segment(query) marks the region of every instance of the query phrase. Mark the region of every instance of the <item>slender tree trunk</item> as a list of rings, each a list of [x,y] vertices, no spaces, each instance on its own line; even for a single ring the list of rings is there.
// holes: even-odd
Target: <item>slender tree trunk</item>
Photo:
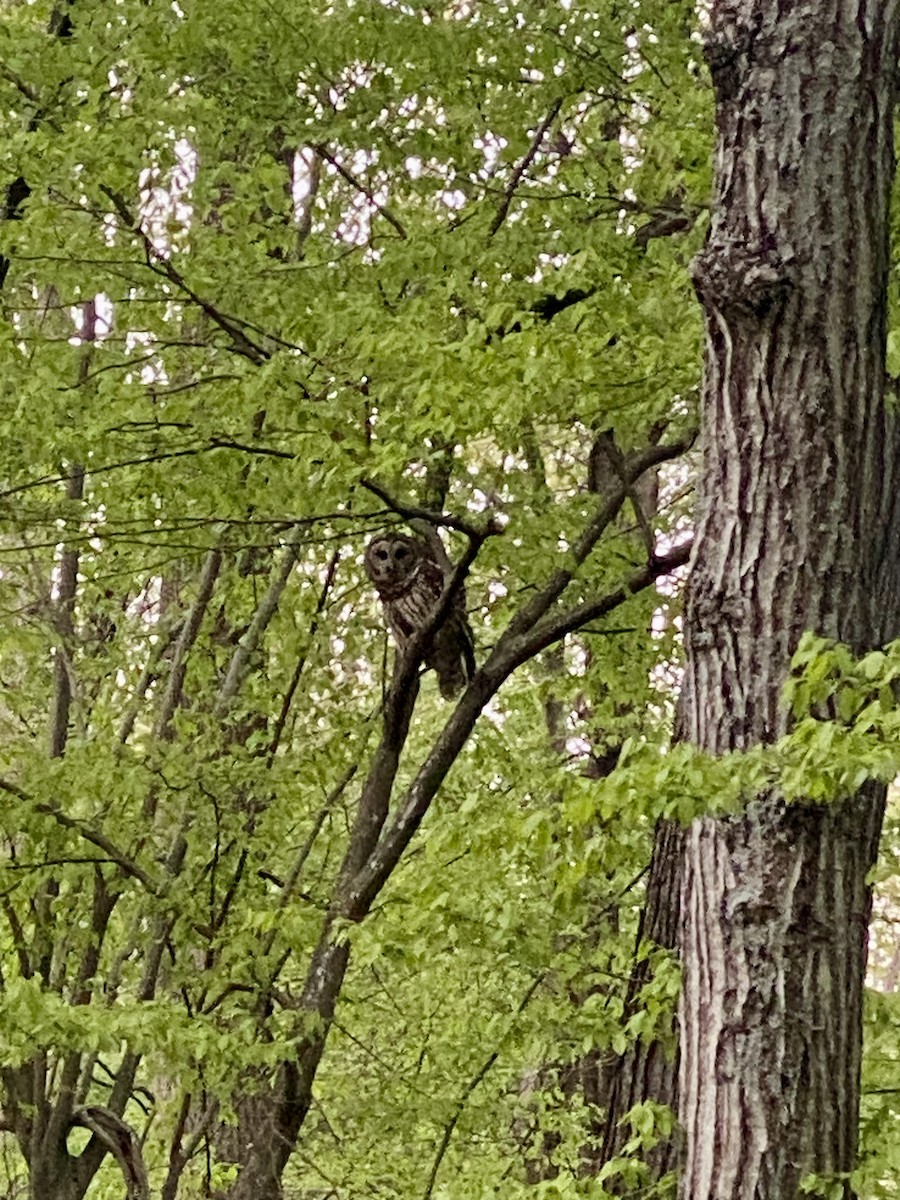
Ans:
[[[595,1102],[605,1110],[606,1119],[598,1134],[598,1148],[595,1170],[620,1153],[630,1134],[630,1128],[621,1120],[632,1107],[647,1100],[675,1107],[677,1088],[678,1059],[660,1040],[640,1039],[610,1067],[600,1079]],[[639,940],[669,950],[675,950],[678,943],[680,874],[685,830],[675,822],[665,821],[657,826]],[[648,1165],[656,1178],[676,1167],[679,1143],[677,1136],[661,1139],[649,1156]],[[642,960],[632,974],[628,988],[626,1014],[639,1002],[640,990],[649,979],[650,969],[647,960]]]
[[[686,671],[682,734],[715,755],[777,739],[788,727],[779,696],[799,635],[807,629],[846,641],[858,652],[900,634],[900,444],[895,423],[883,404],[889,196],[894,173],[892,131],[899,28],[897,0],[803,0],[787,5],[774,0],[717,0],[706,49],[717,97],[716,203],[708,242],[694,272],[707,332],[703,463],[697,536],[686,610]],[[692,1200],[791,1200],[803,1175],[848,1172],[854,1167],[858,1116],[862,997],[869,898],[866,878],[876,853],[885,797],[873,786],[840,805],[784,805],[776,795],[756,798],[735,818],[697,820],[687,834],[681,876],[680,1116],[687,1144],[681,1192]]]

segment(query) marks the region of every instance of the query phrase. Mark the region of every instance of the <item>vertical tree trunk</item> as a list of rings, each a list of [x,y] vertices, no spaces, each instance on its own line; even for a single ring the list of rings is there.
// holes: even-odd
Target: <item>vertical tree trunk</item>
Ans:
[[[779,694],[800,634],[807,629],[844,640],[858,651],[900,634],[900,441],[883,399],[889,198],[894,171],[892,132],[898,27],[896,0],[803,0],[787,5],[774,0],[716,0],[706,49],[716,91],[718,137],[715,208],[709,239],[694,272],[707,330],[703,463],[696,548],[685,613],[686,673],[682,716],[684,737],[713,754],[774,740],[787,730]],[[680,1115],[686,1138],[683,1195],[693,1200],[792,1199],[803,1175],[845,1173],[854,1167],[858,1113],[862,994],[869,898],[866,876],[875,858],[884,794],[874,786],[838,806],[784,805],[776,795],[757,798],[738,817],[696,820],[688,833],[682,864],[681,907]]]

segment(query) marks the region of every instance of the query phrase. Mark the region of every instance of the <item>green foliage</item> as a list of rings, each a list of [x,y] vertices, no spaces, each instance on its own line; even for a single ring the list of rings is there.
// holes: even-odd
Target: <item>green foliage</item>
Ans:
[[[0,3],[0,184],[24,178],[30,194],[0,227],[0,252],[10,257],[0,323],[0,777],[3,1108],[17,1110],[16,1085],[43,1072],[47,1103],[59,1103],[65,1062],[76,1062],[78,1103],[111,1104],[113,1080],[130,1080],[124,1117],[143,1130],[152,1187],[161,1189],[176,1151],[185,1150],[178,1200],[232,1186],[228,1133],[242,1098],[273,1076],[322,1022],[301,1001],[380,730],[392,652],[360,558],[366,538],[401,519],[361,486],[372,477],[402,500],[475,519],[494,511],[505,531],[485,544],[465,585],[480,662],[525,603],[573,558],[572,546],[621,480],[596,448],[608,429],[623,454],[680,438],[695,424],[702,333],[687,269],[703,235],[710,177],[711,99],[702,77],[693,5],[665,0],[599,3],[318,4],[233,0],[71,6],[72,37],[53,36],[50,3]],[[627,1005],[645,868],[656,818],[729,810],[765,787],[824,800],[896,770],[895,647],[856,663],[839,647],[805,641],[788,698],[798,719],[788,740],[767,752],[713,762],[683,747],[667,750],[677,649],[678,594],[647,587],[521,667],[492,698],[367,920],[341,928],[353,951],[310,1111],[286,1178],[297,1195],[412,1197],[440,1198],[603,1195],[603,1185],[643,1186],[642,1160],[671,1117],[647,1104],[631,1111],[620,1150],[597,1181],[582,1169],[601,1113],[571,1080],[580,1064],[670,1033],[678,971],[662,951],[640,946],[652,965],[637,1004]],[[632,495],[577,570],[551,614],[615,592],[648,558]],[[393,793],[391,814],[452,712],[426,674]],[[685,535],[691,461],[663,470],[651,524],[662,548]],[[119,1196],[122,1180],[106,1163],[91,1195]],[[23,1174],[9,1136],[7,1176]],[[49,757],[54,721],[65,753]],[[457,560],[465,538],[445,536]]]
[[[0,605],[0,746],[4,971],[0,1057],[10,1083],[43,1062],[79,1061],[78,1103],[111,1103],[111,1082],[133,1077],[125,1119],[150,1130],[144,1149],[154,1189],[184,1149],[179,1200],[232,1186],[232,1143],[219,1129],[319,1025],[297,1008],[381,727],[382,686],[391,667],[382,618],[360,566],[365,538],[400,519],[359,486],[372,477],[402,499],[464,515],[495,511],[506,532],[486,544],[466,585],[480,661],[519,609],[570,557],[569,548],[619,480],[612,460],[590,481],[591,448],[606,429],[626,455],[656,437],[675,442],[694,421],[701,329],[688,278],[709,187],[710,99],[700,76],[691,5],[641,1],[623,16],[617,5],[289,5],[202,0],[168,6],[126,0],[112,8],[74,3],[70,38],[53,36],[50,5],[4,5],[0,180],[25,179],[30,193],[13,220],[0,222],[0,251],[10,256],[0,335]],[[662,955],[633,1014],[623,1010],[651,830],[665,803],[600,786],[621,745],[663,744],[672,700],[661,673],[677,653],[676,600],[647,589],[508,679],[460,753],[417,837],[364,923],[342,928],[353,954],[289,1180],[301,1195],[423,1195],[441,1136],[455,1121],[432,1195],[472,1197],[523,1192],[526,1144],[541,1154],[551,1131],[555,1195],[585,1188],[578,1163],[598,1113],[558,1084],[571,1066],[669,1028],[677,977]],[[647,558],[630,499],[580,568],[554,611],[612,592]],[[426,675],[393,794],[401,796],[449,714]],[[685,522],[684,474],[672,474],[652,522],[663,545]],[[625,1164],[651,1142],[658,1117],[636,1113]],[[107,1164],[94,1188],[116,1196],[118,1174]],[[674,236],[650,236],[672,211],[684,216]],[[66,562],[76,573],[72,603],[60,591]],[[668,612],[663,636],[647,636],[655,610]],[[54,720],[65,754],[47,756]],[[58,1075],[49,1074],[47,1100],[59,1102]]]

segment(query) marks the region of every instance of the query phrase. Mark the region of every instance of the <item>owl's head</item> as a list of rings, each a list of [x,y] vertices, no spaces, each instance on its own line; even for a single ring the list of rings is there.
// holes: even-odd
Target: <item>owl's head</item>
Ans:
[[[426,553],[424,545],[415,538],[400,534],[378,535],[366,547],[364,561],[366,573],[379,591],[402,587],[413,576]]]

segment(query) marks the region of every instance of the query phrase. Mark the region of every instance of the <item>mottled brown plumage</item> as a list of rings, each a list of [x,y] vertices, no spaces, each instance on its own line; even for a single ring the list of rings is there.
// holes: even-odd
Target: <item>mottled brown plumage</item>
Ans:
[[[447,581],[444,567],[438,562],[432,549],[424,540],[400,534],[388,534],[375,537],[366,548],[364,562],[366,572],[378,592],[399,651],[404,653],[410,638],[430,620]],[[464,591],[456,594],[445,618],[434,632],[424,657],[425,664],[436,671],[442,697],[452,699],[473,675],[475,668],[472,633],[466,617]]]

